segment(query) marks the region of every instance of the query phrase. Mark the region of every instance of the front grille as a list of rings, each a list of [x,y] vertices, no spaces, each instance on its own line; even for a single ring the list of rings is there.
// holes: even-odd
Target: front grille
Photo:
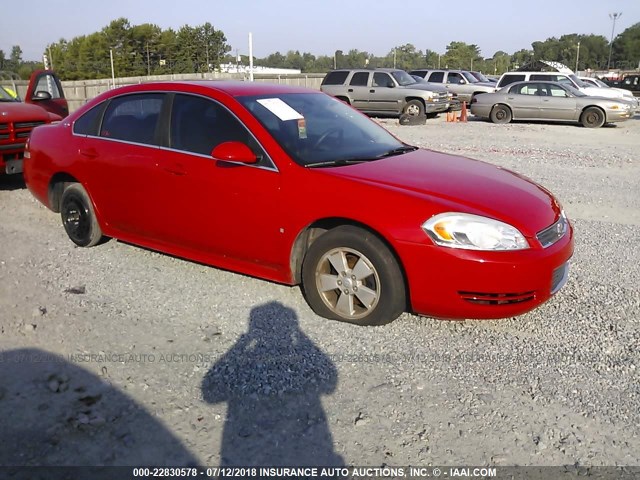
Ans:
[[[31,132],[32,131],[24,131],[20,132],[16,132],[15,137],[16,139],[23,138],[28,138]]]
[[[36,127],[37,126],[42,125],[46,122],[42,121],[33,121],[31,122],[17,122],[14,124],[14,128],[17,129],[32,129]]]
[[[9,139],[9,134],[7,133],[0,133],[0,140],[4,140]]]
[[[3,130],[7,130],[9,129],[9,125],[6,123],[0,123],[0,131]]]
[[[537,233],[537,237],[543,247],[546,248],[554,244],[562,238],[566,233],[568,229],[568,222],[563,212],[558,221],[553,224],[545,229]]]
[[[566,282],[568,278],[569,263],[566,263],[561,266],[555,269],[552,274],[551,287],[551,294],[554,294],[562,288]]]
[[[507,305],[525,302],[535,299],[535,292],[531,291],[516,293],[497,293],[475,292],[461,291],[458,292],[462,299],[470,303],[488,305]]]

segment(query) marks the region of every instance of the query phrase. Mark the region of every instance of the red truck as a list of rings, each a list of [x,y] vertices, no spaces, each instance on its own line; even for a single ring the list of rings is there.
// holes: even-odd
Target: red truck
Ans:
[[[64,95],[61,83],[55,73],[49,70],[41,70],[33,73],[30,80],[24,102],[15,98],[4,88],[0,87],[0,174],[17,174],[22,172],[23,159],[25,144],[33,128],[43,124],[59,121],[68,115],[68,105]]]

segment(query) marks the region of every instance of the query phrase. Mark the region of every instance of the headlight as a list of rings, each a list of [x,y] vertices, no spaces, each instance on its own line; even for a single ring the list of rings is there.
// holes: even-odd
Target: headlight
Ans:
[[[437,245],[454,248],[492,251],[519,250],[529,248],[528,242],[518,230],[510,225],[490,218],[470,214],[449,212],[437,215],[429,219],[422,225],[423,229]]]

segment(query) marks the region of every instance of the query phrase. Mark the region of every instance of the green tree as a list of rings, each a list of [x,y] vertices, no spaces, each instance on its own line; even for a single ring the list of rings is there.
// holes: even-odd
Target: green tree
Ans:
[[[463,42],[454,41],[447,46],[445,55],[442,57],[441,62],[444,67],[454,69],[473,69],[473,64],[482,60],[478,46],[474,44],[467,44]]]
[[[612,62],[617,68],[630,69],[640,68],[640,23],[637,23],[628,28],[616,37],[613,42],[612,49]]]

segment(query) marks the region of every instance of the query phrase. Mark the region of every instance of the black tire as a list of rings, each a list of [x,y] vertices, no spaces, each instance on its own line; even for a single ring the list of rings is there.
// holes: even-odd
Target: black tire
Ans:
[[[66,232],[70,239],[77,245],[83,247],[91,247],[99,243],[103,238],[101,230],[96,218],[92,203],[86,191],[82,185],[78,183],[70,183],[64,190],[61,198],[60,207],[61,219]]]
[[[326,318],[361,325],[382,325],[391,322],[407,309],[407,301],[405,283],[399,264],[390,250],[377,236],[363,229],[352,226],[341,226],[325,232],[310,247],[304,259],[302,269],[302,289],[308,303],[315,313]]]
[[[512,118],[512,114],[510,109],[507,105],[499,104],[493,107],[490,114],[490,118],[493,123],[498,124],[507,124],[511,122]]]
[[[425,116],[425,108],[423,103],[419,100],[409,100],[405,106],[402,113],[411,116]]]
[[[583,112],[580,119],[582,125],[587,128],[599,128],[603,126],[606,120],[605,115],[603,111],[596,107],[587,107]]]

